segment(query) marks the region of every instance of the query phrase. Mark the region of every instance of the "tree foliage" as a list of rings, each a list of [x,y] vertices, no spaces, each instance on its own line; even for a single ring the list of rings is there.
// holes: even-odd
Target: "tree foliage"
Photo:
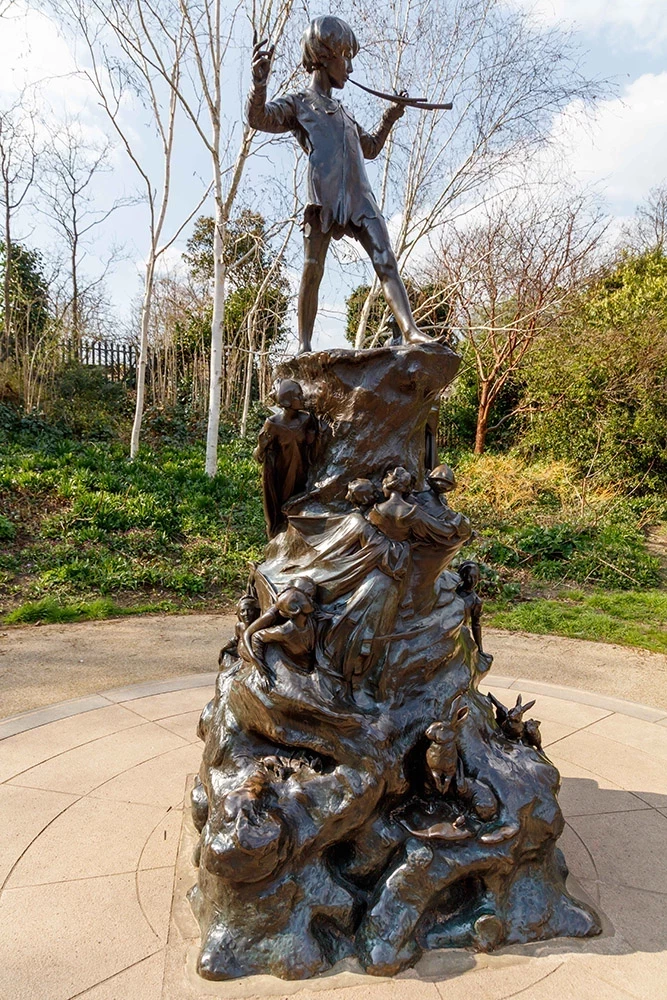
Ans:
[[[530,362],[523,371],[524,399],[530,414],[525,426],[526,446],[542,453],[571,460],[614,478],[622,476],[639,481],[653,479],[664,484],[667,466],[667,256],[658,248],[635,255],[624,254],[605,274],[586,291],[578,293],[571,321],[539,340]]]
[[[267,239],[265,220],[261,214],[246,209],[228,223],[223,248],[229,290],[225,311],[225,344],[228,348],[234,345],[272,263],[271,247]],[[213,217],[201,216],[196,221],[183,258],[193,279],[208,288],[213,278],[213,240],[215,223]],[[285,322],[289,299],[289,286],[281,266],[262,293],[261,324],[267,330],[269,346],[277,344],[286,332]]]
[[[0,314],[0,348],[2,357],[11,357],[19,347],[23,351],[32,349],[40,338],[49,319],[48,302],[48,286],[44,275],[42,255],[39,251],[27,248],[19,243],[13,243],[11,247],[10,266],[10,304],[11,326],[9,331],[5,331],[3,314]],[[4,282],[7,265],[6,245],[0,241],[0,283]]]
[[[429,334],[440,338],[450,336],[450,305],[447,291],[435,282],[427,282],[420,284],[408,277],[405,281],[412,309],[420,329]],[[373,300],[366,326],[367,338],[370,344],[383,340],[391,335],[391,331],[387,325],[387,321],[391,314],[383,294],[381,293]],[[371,289],[368,285],[363,284],[356,287],[346,300],[346,339],[354,345],[362,309]]]

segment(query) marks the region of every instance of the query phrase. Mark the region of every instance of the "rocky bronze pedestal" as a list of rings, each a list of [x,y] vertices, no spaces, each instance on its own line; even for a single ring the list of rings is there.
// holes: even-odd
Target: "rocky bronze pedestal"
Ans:
[[[455,947],[489,950],[510,943],[599,933],[597,916],[565,892],[566,863],[556,844],[564,823],[557,799],[560,775],[540,748],[538,723],[522,719],[526,706],[505,707],[478,693],[478,684],[491,660],[482,650],[472,570],[458,575],[447,568],[472,531],[468,521],[451,508],[425,464],[432,404],[456,373],[458,357],[437,344],[303,355],[280,367],[278,397],[282,412],[267,422],[259,440],[271,541],[242,601],[236,637],[223,650],[215,695],[202,714],[203,762],[193,793],[193,812],[200,834],[198,882],[189,895],[203,935],[198,971],[208,979],[227,979],[265,972],[291,980],[313,976],[354,955],[369,973],[387,976],[415,963],[425,949]],[[283,486],[287,475],[300,491],[288,496]]]

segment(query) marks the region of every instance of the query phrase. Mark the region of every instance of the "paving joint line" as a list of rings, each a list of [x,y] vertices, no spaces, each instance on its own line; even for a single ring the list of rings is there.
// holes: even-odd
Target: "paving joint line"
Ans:
[[[566,735],[555,740],[548,744],[545,744],[545,748],[550,748],[567,739],[587,729],[603,720],[599,719],[577,728],[576,728],[571,732]],[[611,715],[618,714],[611,711],[603,718],[609,718]]]
[[[519,990],[509,994],[505,994],[500,1000],[511,1000],[511,998],[518,996],[528,990],[531,990],[557,972],[565,965],[565,961],[559,963],[556,967],[546,974],[527,986]]]
[[[166,951],[165,946],[155,951],[118,971],[86,988],[82,991],[76,993],[69,996],[67,1000],[78,1000],[91,992],[98,987],[107,983],[114,979],[118,976],[138,966],[147,961],[156,955]]]
[[[144,758],[114,774],[89,790],[79,793],[81,797],[92,796],[93,792],[97,791],[105,785],[125,774],[137,767],[166,755],[174,750],[180,749],[183,747],[176,746],[149,757]],[[77,794],[72,792],[64,792],[60,789],[44,788],[40,786],[28,785],[22,785],[14,782],[14,777],[6,780],[6,784],[12,783],[13,787],[20,787],[33,789],[37,789],[43,791],[60,791],[64,794]],[[157,808],[166,807],[164,804],[148,803],[131,803],[129,804],[148,805],[152,805]],[[18,773],[18,776],[25,774],[33,768],[28,768]],[[175,738],[182,739],[182,746],[187,746],[191,745],[178,736]],[[46,763],[49,761],[44,761],[32,766],[36,767],[42,763]],[[114,801],[129,801],[127,800],[111,800]],[[59,754],[50,759],[63,755]],[[130,727],[134,729],[139,727]],[[65,750],[63,753],[69,752]]]
[[[15,860],[0,886],[0,894],[6,891],[7,882],[22,859],[30,848],[43,833],[64,813],[84,797],[84,795],[79,795],[74,801],[70,803],[57,813],[45,826],[40,829],[24,848]],[[16,786],[19,787],[27,787],[25,786]]]
[[[145,871],[153,871],[172,870],[174,865],[159,865],[145,868],[134,868],[127,870],[110,872],[93,875],[76,876],[71,878],[58,879],[50,881],[35,883],[25,883],[20,885],[10,886],[4,886],[2,891],[16,891],[41,887],[64,885],[85,881],[92,881],[107,878],[113,878],[121,876],[140,874]]]
[[[564,814],[566,822],[570,819],[593,817],[609,815],[625,815],[631,813],[655,811],[659,811],[659,807],[650,806],[646,802],[643,806],[637,809],[619,810],[602,810],[598,812],[582,813],[572,813]]]
[[[572,833],[581,844],[589,858],[593,868],[596,877],[593,881],[599,881],[599,874],[595,860],[595,859],[590,849],[579,832],[565,819],[565,825]]]
[[[100,740],[114,736],[140,728],[142,722],[138,724],[118,729],[100,736],[93,737],[93,738],[74,745],[49,756],[41,760],[37,761],[33,764],[16,772],[8,778],[4,779],[0,784],[5,784],[10,782],[31,770],[58,758],[69,752],[92,744]],[[143,720],[143,724],[147,724],[147,720]],[[49,791],[54,789],[43,789]],[[32,786],[23,786],[27,788]],[[176,738],[182,739],[181,736]]]

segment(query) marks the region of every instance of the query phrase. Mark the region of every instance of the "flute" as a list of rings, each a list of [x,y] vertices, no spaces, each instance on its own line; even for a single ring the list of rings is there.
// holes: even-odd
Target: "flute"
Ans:
[[[350,77],[348,82],[353,84],[357,87],[379,98],[410,107],[414,107],[421,110],[452,110],[454,104],[450,103],[437,103],[429,102],[424,98],[409,97],[408,95],[388,94],[378,91],[361,84]]]

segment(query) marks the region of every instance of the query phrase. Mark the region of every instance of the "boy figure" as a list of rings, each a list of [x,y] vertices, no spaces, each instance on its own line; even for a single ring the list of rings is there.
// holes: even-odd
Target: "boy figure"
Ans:
[[[313,20],[301,38],[302,64],[311,75],[309,86],[304,90],[266,103],[266,90],[274,48],[264,49],[265,41],[254,44],[252,69],[253,83],[247,106],[248,124],[258,130],[273,133],[292,132],[309,157],[308,180],[308,201],[304,216],[304,266],[298,302],[299,353],[310,351],[326,254],[332,237],[352,236],[360,242],[369,256],[406,343],[431,342],[429,338],[418,329],[390,242],[387,226],[371,190],[363,159],[373,159],[380,153],[394,123],[404,112],[404,107],[396,104],[385,111],[379,129],[373,134],[365,133],[339,101],[332,97],[332,89],[342,89],[352,71],[352,59],[359,50],[359,43],[348,23],[334,16],[322,16]]]

